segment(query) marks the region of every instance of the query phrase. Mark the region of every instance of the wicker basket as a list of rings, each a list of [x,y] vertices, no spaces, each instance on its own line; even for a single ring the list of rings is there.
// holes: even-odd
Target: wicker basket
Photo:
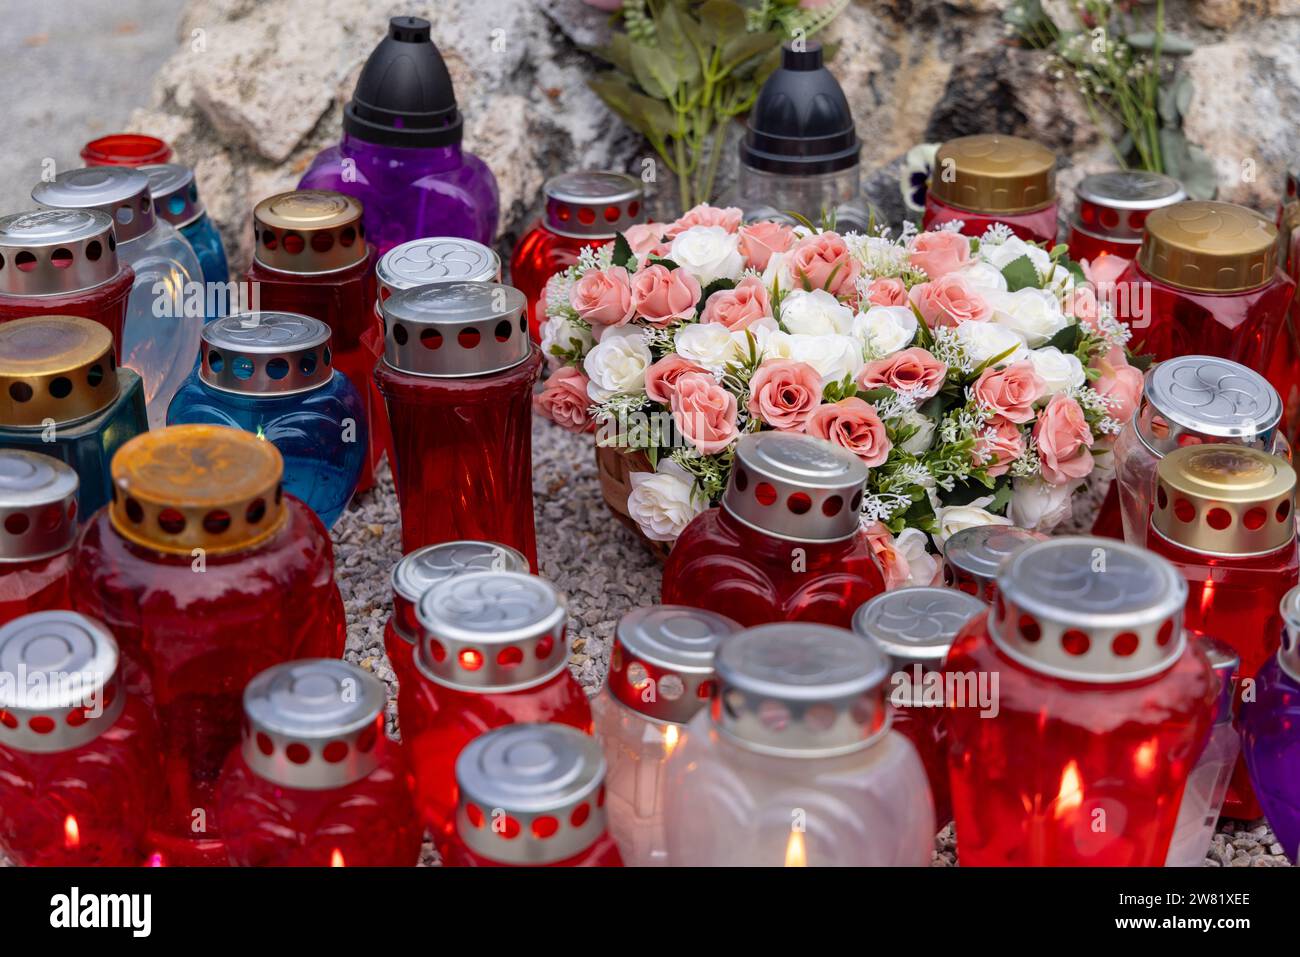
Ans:
[[[604,446],[596,444],[596,463],[602,494],[607,506],[615,518],[631,530],[661,564],[666,561],[670,548],[670,543],[652,540],[646,537],[638,524],[628,513],[627,502],[632,489],[630,478],[631,472],[654,472],[653,466],[642,451],[616,446]]]

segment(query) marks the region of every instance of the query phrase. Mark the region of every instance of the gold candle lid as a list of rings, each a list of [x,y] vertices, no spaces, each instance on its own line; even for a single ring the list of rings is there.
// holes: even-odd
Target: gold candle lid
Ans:
[[[281,484],[284,462],[274,444],[237,429],[210,425],[178,425],[138,435],[121,447],[112,460],[113,497],[109,513],[114,528],[128,540],[162,553],[191,555],[196,548],[217,555],[247,549],[271,537],[284,523],[286,515]]]
[[[112,404],[120,390],[114,362],[112,334],[102,325],[80,317],[53,315],[18,319],[0,325],[0,426],[15,428],[42,428],[50,422],[64,424],[90,417]]]
[[[1286,545],[1295,533],[1294,504],[1296,473],[1283,458],[1257,449],[1237,445],[1211,444],[1187,446],[1170,452],[1158,463],[1153,528],[1170,541],[1196,551],[1230,555],[1244,555],[1268,552]]]
[[[278,194],[258,202],[253,212],[255,240],[253,253],[257,261],[269,268],[287,272],[309,274],[333,272],[350,267],[366,258],[367,253],[361,203],[354,198],[337,192],[322,190],[301,190]]]
[[[1152,278],[1192,291],[1226,293],[1258,288],[1272,280],[1277,264],[1277,229],[1263,215],[1241,206],[1216,201],[1186,201],[1153,211],[1146,219],[1145,236],[1138,256],[1139,266]]]
[[[936,154],[930,189],[939,200],[958,208],[980,213],[1021,213],[1045,208],[1055,200],[1054,178],[1055,156],[1049,149],[1031,140],[997,134],[989,134],[957,138],[944,143]]]

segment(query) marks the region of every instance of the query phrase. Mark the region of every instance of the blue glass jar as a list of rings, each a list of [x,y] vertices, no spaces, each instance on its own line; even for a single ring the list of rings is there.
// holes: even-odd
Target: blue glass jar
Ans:
[[[333,370],[330,327],[313,318],[289,312],[261,312],[223,317],[204,326],[200,364],[173,399],[168,412],[168,424],[218,424],[245,430],[275,444],[284,459],[284,488],[312,508],[327,527],[332,526],[347,505],[357,486],[368,447],[364,406],[349,378]]]
[[[111,498],[110,460],[122,444],[148,429],[143,384],[137,372],[115,365],[112,335],[100,324],[74,316],[41,316],[14,320],[0,326],[0,446],[47,454],[71,466],[79,476],[78,514],[85,520]]]
[[[227,258],[219,231],[208,216],[199,195],[193,170],[180,164],[167,163],[139,167],[148,176],[156,216],[172,224],[190,243],[198,257],[209,297],[207,314],[209,321],[226,314],[226,296],[213,290],[213,284],[227,284],[230,278]]]

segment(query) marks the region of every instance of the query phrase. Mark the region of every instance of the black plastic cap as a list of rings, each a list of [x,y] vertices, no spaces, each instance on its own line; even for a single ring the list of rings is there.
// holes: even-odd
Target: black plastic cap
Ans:
[[[824,65],[821,43],[806,41],[798,51],[788,43],[783,46],[781,67],[773,72],[765,82],[749,114],[747,134],[740,144],[741,162],[752,168],[778,174],[809,175],[839,171],[858,164],[861,147],[847,100],[837,80]]]
[[[437,147],[457,144],[462,140],[463,126],[449,72],[437,48],[432,41],[430,21],[415,17],[395,17],[390,20],[388,35],[372,52],[360,74],[352,98],[345,107],[343,123],[344,132],[366,142],[403,147]]]

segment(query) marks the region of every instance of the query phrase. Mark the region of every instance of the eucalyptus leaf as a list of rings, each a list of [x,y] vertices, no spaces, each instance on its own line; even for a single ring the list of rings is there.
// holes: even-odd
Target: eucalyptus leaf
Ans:
[[[1038,288],[1042,282],[1036,267],[1027,255],[1022,255],[1002,268],[1001,272],[1007,282],[1008,292],[1014,292],[1027,288]]]

